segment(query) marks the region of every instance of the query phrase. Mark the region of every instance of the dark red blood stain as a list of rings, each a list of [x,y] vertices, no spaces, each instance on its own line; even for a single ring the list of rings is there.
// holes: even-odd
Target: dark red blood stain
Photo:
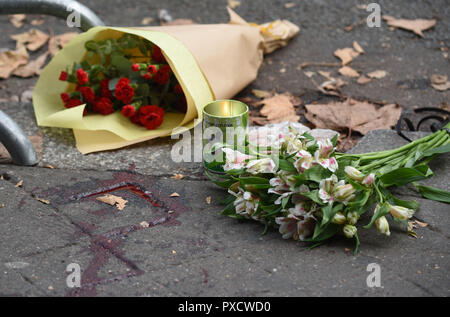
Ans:
[[[64,205],[81,199],[92,199],[96,196],[121,190],[126,190],[138,196],[153,206],[165,212],[165,214],[152,221],[148,221],[149,227],[145,228],[137,224],[114,228],[102,234],[93,234],[97,228],[94,224],[79,222],[74,222],[78,229],[74,236],[78,238],[86,235],[90,237],[90,243],[88,249],[94,256],[86,268],[82,268],[81,287],[71,290],[66,296],[95,296],[97,285],[102,285],[140,275],[144,273],[133,261],[125,257],[122,250],[123,244],[123,237],[130,233],[160,225],[178,225],[177,217],[188,210],[183,204],[183,200],[170,198],[168,191],[164,191],[154,178],[127,172],[114,173],[113,179],[84,182],[80,182],[70,186],[59,186],[38,194],[42,197],[51,197],[51,205]],[[114,257],[127,266],[127,273],[107,278],[99,277],[99,271],[109,260]],[[102,217],[107,213],[103,209],[88,212],[93,215]],[[84,192],[80,193],[79,188],[85,188]],[[169,216],[168,210],[173,211]],[[207,281],[207,274],[205,280]]]

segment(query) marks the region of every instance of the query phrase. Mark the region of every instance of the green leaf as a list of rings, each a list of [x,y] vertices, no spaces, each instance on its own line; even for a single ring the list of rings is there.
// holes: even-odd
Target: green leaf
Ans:
[[[239,180],[241,183],[242,184],[269,184],[269,179],[260,177],[240,177]]]
[[[431,149],[424,152],[423,151],[422,157],[430,156],[436,154],[440,154],[450,152],[450,143],[448,143],[448,144]]]
[[[387,204],[385,203],[381,205],[372,217],[370,223],[367,225],[363,227],[367,229],[369,228],[374,224],[377,219],[388,214],[389,213],[389,209]]]
[[[301,193],[299,194],[310,199],[318,204],[323,206],[324,204],[320,198],[319,198],[318,194],[319,190],[314,190],[309,192],[303,193]]]
[[[235,210],[234,201],[230,203],[223,209],[224,210],[220,213],[223,215],[228,215],[226,216],[234,215],[236,214]]]
[[[343,204],[339,204],[334,207],[330,204],[329,204],[321,209],[322,211],[323,216],[321,224],[321,226],[324,226],[328,224],[333,219],[337,212],[342,210],[344,206]]]
[[[312,238],[308,238],[304,240],[310,242],[318,242],[326,240],[330,238],[336,234],[340,229],[340,226],[333,223],[331,223],[327,226],[321,227],[319,223],[317,222],[316,224],[314,233]]]
[[[333,146],[333,147],[337,147],[336,146],[338,139],[338,134],[336,133],[331,140],[331,142]]]
[[[292,172],[297,172],[296,168],[295,167],[292,162],[289,161],[284,159],[279,159],[279,169],[282,170]]]
[[[426,170],[422,164],[421,166],[417,166],[413,168],[409,168],[403,167],[389,172],[381,176],[380,179],[386,187],[394,185],[400,186],[419,180],[424,179],[430,176],[430,170],[427,166]]]
[[[419,207],[419,204],[415,201],[408,201],[397,198],[393,196],[391,198],[392,204],[411,209],[416,211]]]
[[[450,192],[440,189],[433,187],[415,184],[414,184],[418,189],[422,196],[428,199],[446,203],[450,203]]]
[[[315,182],[320,183],[320,181],[331,176],[332,173],[327,169],[326,169],[320,165],[317,165],[313,167],[308,169],[303,173],[306,177],[307,179]]]
[[[282,205],[281,203],[282,209],[285,209],[286,206],[289,201],[290,197],[289,196],[282,199]]]
[[[115,54],[111,56],[111,64],[115,66],[121,75],[130,77],[134,72],[131,70],[132,62],[128,59],[120,55],[116,54]]]

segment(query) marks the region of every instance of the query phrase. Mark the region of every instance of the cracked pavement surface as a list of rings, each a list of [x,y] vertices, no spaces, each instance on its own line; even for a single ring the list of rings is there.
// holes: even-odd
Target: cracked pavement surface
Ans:
[[[13,102],[1,102],[0,107],[23,127],[27,135],[36,138],[41,160],[37,167],[19,167],[0,161],[0,204],[4,205],[0,210],[0,295],[40,296],[328,296],[450,296],[449,288],[448,205],[422,199],[409,187],[399,189],[398,194],[405,198],[416,199],[422,206],[416,218],[430,225],[417,229],[418,239],[410,238],[402,229],[393,226],[389,239],[377,234],[374,229],[361,230],[361,246],[359,255],[352,254],[353,242],[338,237],[329,244],[310,250],[302,243],[283,240],[275,229],[262,237],[263,227],[256,223],[237,221],[218,214],[222,207],[218,202],[225,193],[206,181],[200,163],[174,163],[170,158],[171,145],[177,140],[159,139],[117,150],[83,156],[75,150],[72,132],[66,129],[37,127],[31,103],[25,99]],[[397,102],[410,112],[415,106],[437,106],[449,100],[449,92],[438,92],[429,87],[429,77],[436,73],[448,75],[448,58],[443,54],[449,45],[450,7],[445,1],[411,1],[406,5],[400,1],[379,1],[383,14],[406,18],[436,18],[438,22],[422,39],[407,31],[391,30],[383,23],[381,28],[371,29],[358,22],[367,17],[368,12],[357,8],[355,1],[296,1],[294,8],[286,9],[283,1],[242,1],[235,11],[248,21],[263,22],[283,17],[299,25],[301,32],[287,47],[267,56],[257,79],[238,96],[249,96],[252,89],[287,91],[302,97],[304,104],[331,100],[316,91],[310,79],[296,67],[305,62],[338,62],[333,55],[334,49],[350,47],[355,39],[366,51],[349,65],[364,73],[379,69],[388,70],[388,77],[360,86],[351,78],[343,89],[344,95],[374,101]],[[122,1],[90,0],[81,2],[93,9],[107,24],[121,26],[139,25],[143,17],[153,17],[156,23],[158,9],[166,8],[174,18],[189,18],[199,23],[219,23],[228,21],[224,0],[204,1]],[[365,152],[398,147],[405,142],[392,131],[374,131],[365,136],[352,151]],[[37,78],[24,79],[12,78],[0,81],[0,99],[14,99],[33,86]],[[433,163],[435,177],[423,182],[448,190],[450,173],[447,155]],[[13,28],[5,16],[0,16],[0,47],[13,49],[15,44],[8,36],[31,29],[29,22],[20,29]],[[72,289],[66,286],[66,266],[75,262],[81,266],[82,288]],[[119,211],[94,199],[106,191],[129,200],[126,209]],[[370,288],[366,286],[367,266],[372,262],[381,266],[381,288]],[[46,23],[35,27],[48,32],[49,26],[57,34],[70,31],[64,22],[51,17],[45,17]],[[305,70],[326,70],[337,76],[337,68],[312,67]],[[185,179],[175,180],[170,177],[177,172],[183,174]],[[144,229],[139,225],[144,220],[152,226]],[[348,33],[344,29],[352,23],[355,27]],[[172,192],[180,193],[180,197],[170,198]],[[206,197],[212,197],[211,205],[206,203]],[[14,187],[22,179],[23,187]]]

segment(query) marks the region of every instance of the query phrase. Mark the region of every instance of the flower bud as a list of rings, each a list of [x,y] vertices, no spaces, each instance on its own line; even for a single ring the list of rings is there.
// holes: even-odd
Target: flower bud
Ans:
[[[337,212],[333,218],[332,221],[332,223],[338,224],[342,224],[346,223],[346,219],[345,214],[344,216],[341,212]]]
[[[362,184],[369,186],[372,184],[375,178],[375,174],[373,173],[371,173],[363,179]]]
[[[355,226],[346,224],[343,229],[344,235],[348,238],[352,238],[357,232],[357,228]]]
[[[382,216],[383,217],[378,218],[375,222],[377,228],[379,232],[386,235],[386,236],[390,236],[389,225],[387,220],[386,217]]]
[[[246,167],[248,172],[252,174],[267,173],[275,173],[276,171],[276,165],[274,162],[271,158],[264,158],[262,159],[249,161],[249,162]]]
[[[389,210],[392,216],[400,220],[406,220],[412,217],[414,213],[414,210],[410,209],[400,206],[395,206],[389,205]]]
[[[336,189],[334,193],[334,196],[337,200],[342,201],[347,200],[355,191],[355,190],[351,184],[344,184],[346,185],[341,185],[336,187]]]
[[[347,213],[347,222],[352,225],[356,224],[356,223],[359,218],[359,216],[357,212],[354,211],[352,212]]]
[[[364,178],[364,174],[362,173],[357,169],[351,166],[346,166],[344,170],[348,177],[352,179],[353,180],[358,181],[362,181]]]

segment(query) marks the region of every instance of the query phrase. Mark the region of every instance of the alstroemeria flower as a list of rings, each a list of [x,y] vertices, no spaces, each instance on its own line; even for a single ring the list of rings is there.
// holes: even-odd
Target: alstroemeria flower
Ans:
[[[328,139],[327,139],[323,141],[317,141],[318,147],[319,147],[314,154],[314,162],[329,170],[334,173],[337,170],[338,166],[337,160],[333,157],[329,158],[330,154],[332,154],[335,149],[333,146],[332,142]]]
[[[250,130],[248,134],[249,145],[251,149],[255,150],[255,151],[263,154],[267,154],[272,151],[280,149],[282,143],[285,137],[281,130],[277,128],[262,127]]]
[[[247,172],[252,173],[250,174],[269,173],[275,173],[277,168],[277,167],[274,161],[270,158],[262,158],[264,159],[253,160],[249,161],[246,166]]]
[[[333,202],[336,199],[333,195],[335,188],[335,187],[346,184],[344,180],[338,181],[338,180],[337,176],[333,174],[329,178],[323,179],[320,181],[319,186],[319,192],[318,194],[320,199],[325,203]]]
[[[285,138],[284,143],[286,147],[286,152],[287,154],[291,154],[296,153],[304,149],[302,141],[304,138],[303,136],[295,135],[294,133],[290,132]]]
[[[222,151],[225,153],[226,157],[226,162],[224,166],[223,167],[224,171],[227,171],[235,169],[241,169],[245,168],[246,164],[246,160],[249,159],[249,156],[238,151],[227,148],[222,148]]]
[[[298,171],[298,172],[302,173],[303,172],[311,167],[312,167],[314,160],[311,154],[308,152],[304,150],[299,150],[296,155],[299,158],[295,161],[294,165]]]
[[[375,174],[373,173],[371,173],[365,177],[362,182],[362,184],[367,185],[365,186],[370,186],[373,182],[375,178]]]
[[[257,210],[259,202],[259,198],[255,195],[250,192],[245,191],[239,187],[237,193],[231,190],[227,190],[230,194],[236,197],[236,199],[233,204],[234,204],[236,213],[244,216],[248,218],[252,216],[253,213]]]
[[[274,220],[280,226],[279,231],[282,235],[283,239],[288,239],[292,237],[294,239],[303,241],[313,233],[316,220],[312,214],[312,210],[307,212],[304,207],[300,202],[300,204],[296,204],[295,208],[290,208],[288,211],[288,215],[284,217],[278,217]]]
[[[287,191],[291,191],[293,186],[295,185],[296,181],[294,177],[296,176],[295,174],[285,171],[281,171],[276,174],[277,176],[269,180],[271,187],[268,192],[271,193],[282,194],[282,193]]]

